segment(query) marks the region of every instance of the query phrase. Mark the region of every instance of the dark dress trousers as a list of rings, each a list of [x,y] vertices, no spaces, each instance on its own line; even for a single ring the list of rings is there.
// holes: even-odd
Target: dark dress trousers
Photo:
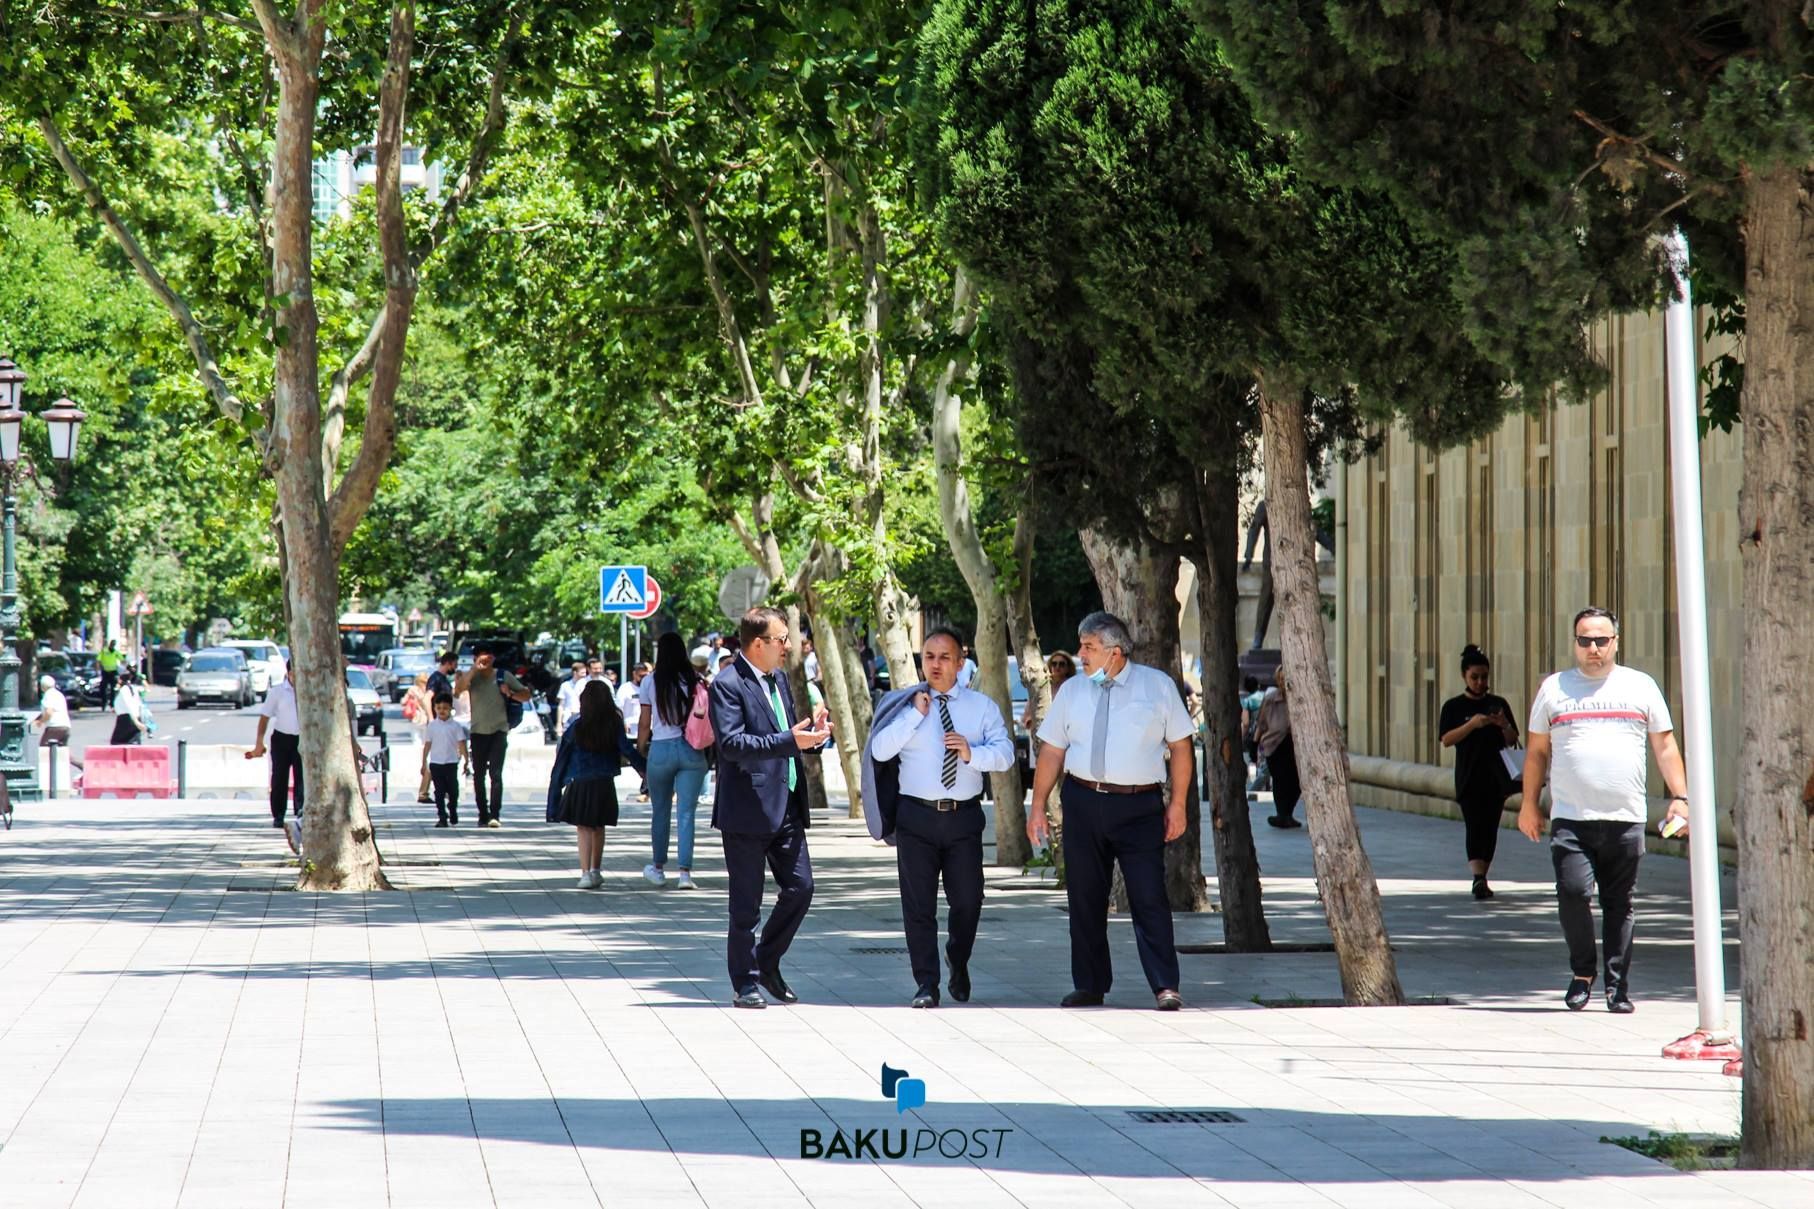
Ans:
[[[727,968],[732,987],[739,994],[755,989],[760,975],[777,967],[801,925],[812,897],[813,884],[806,838],[805,770],[789,727],[798,721],[785,674],[773,676],[788,726],[778,725],[768,694],[768,681],[741,655],[712,681],[708,695],[719,760],[711,825],[721,833],[729,885]],[[765,866],[774,876],[779,892],[758,940],[755,929],[761,911]],[[788,787],[789,765],[794,769],[795,788]]]

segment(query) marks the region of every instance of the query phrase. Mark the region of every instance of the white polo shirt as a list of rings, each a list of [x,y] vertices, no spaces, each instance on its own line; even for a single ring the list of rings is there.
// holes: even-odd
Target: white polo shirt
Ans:
[[[1060,687],[1038,732],[1040,742],[1065,750],[1065,771],[1078,777],[1118,785],[1146,785],[1166,782],[1166,745],[1192,736],[1195,730],[1175,682],[1167,674],[1148,666],[1128,663],[1113,680],[1114,688],[1105,690],[1079,671]],[[1106,691],[1109,695],[1108,733],[1103,772],[1099,777],[1092,771],[1092,747],[1098,702]]]
[[[270,685],[265,699],[258,708],[257,713],[271,720],[271,729],[290,735],[299,735],[300,729],[294,688],[292,682],[287,678]]]

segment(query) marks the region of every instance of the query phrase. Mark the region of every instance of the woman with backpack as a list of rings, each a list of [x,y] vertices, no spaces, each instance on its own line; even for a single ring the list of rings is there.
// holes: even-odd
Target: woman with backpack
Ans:
[[[647,762],[647,781],[652,813],[652,863],[644,867],[643,876],[653,885],[664,885],[671,818],[677,815],[678,845],[678,889],[697,889],[690,873],[693,851],[695,813],[707,771],[706,749],[712,745],[706,680],[694,667],[681,635],[670,631],[658,639],[654,671],[644,678],[638,691],[639,715],[636,746]]]
[[[565,822],[576,827],[581,874],[577,888],[596,889],[603,883],[600,871],[605,827],[618,824],[618,806],[615,781],[620,771],[619,740],[624,725],[609,686],[601,681],[589,682],[580,695],[578,719],[561,737],[552,771],[545,815],[548,822]]]

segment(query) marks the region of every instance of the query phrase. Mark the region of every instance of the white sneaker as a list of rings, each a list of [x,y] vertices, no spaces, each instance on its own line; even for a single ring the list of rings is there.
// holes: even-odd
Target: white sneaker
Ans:
[[[677,876],[676,887],[682,890],[693,890],[698,888],[696,883],[691,877],[689,871],[681,870]]]
[[[578,880],[577,884],[577,888],[584,890],[593,889],[596,884],[593,879],[593,874],[589,871],[583,871]]]
[[[643,873],[644,878],[653,885],[663,885],[666,879],[664,870],[652,864],[644,866]]]
[[[603,880],[601,871],[595,868],[589,871],[590,888],[594,889],[598,889],[602,887]]]

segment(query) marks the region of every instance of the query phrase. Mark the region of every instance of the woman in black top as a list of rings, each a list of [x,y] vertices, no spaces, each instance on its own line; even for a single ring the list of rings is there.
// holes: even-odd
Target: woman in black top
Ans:
[[[1462,653],[1461,666],[1466,692],[1443,703],[1439,723],[1442,746],[1456,748],[1456,797],[1466,824],[1466,854],[1473,877],[1472,892],[1476,900],[1494,897],[1486,877],[1495,852],[1505,800],[1512,790],[1512,782],[1499,752],[1518,743],[1519,734],[1508,702],[1490,692],[1491,663],[1479,647],[1469,644]]]

